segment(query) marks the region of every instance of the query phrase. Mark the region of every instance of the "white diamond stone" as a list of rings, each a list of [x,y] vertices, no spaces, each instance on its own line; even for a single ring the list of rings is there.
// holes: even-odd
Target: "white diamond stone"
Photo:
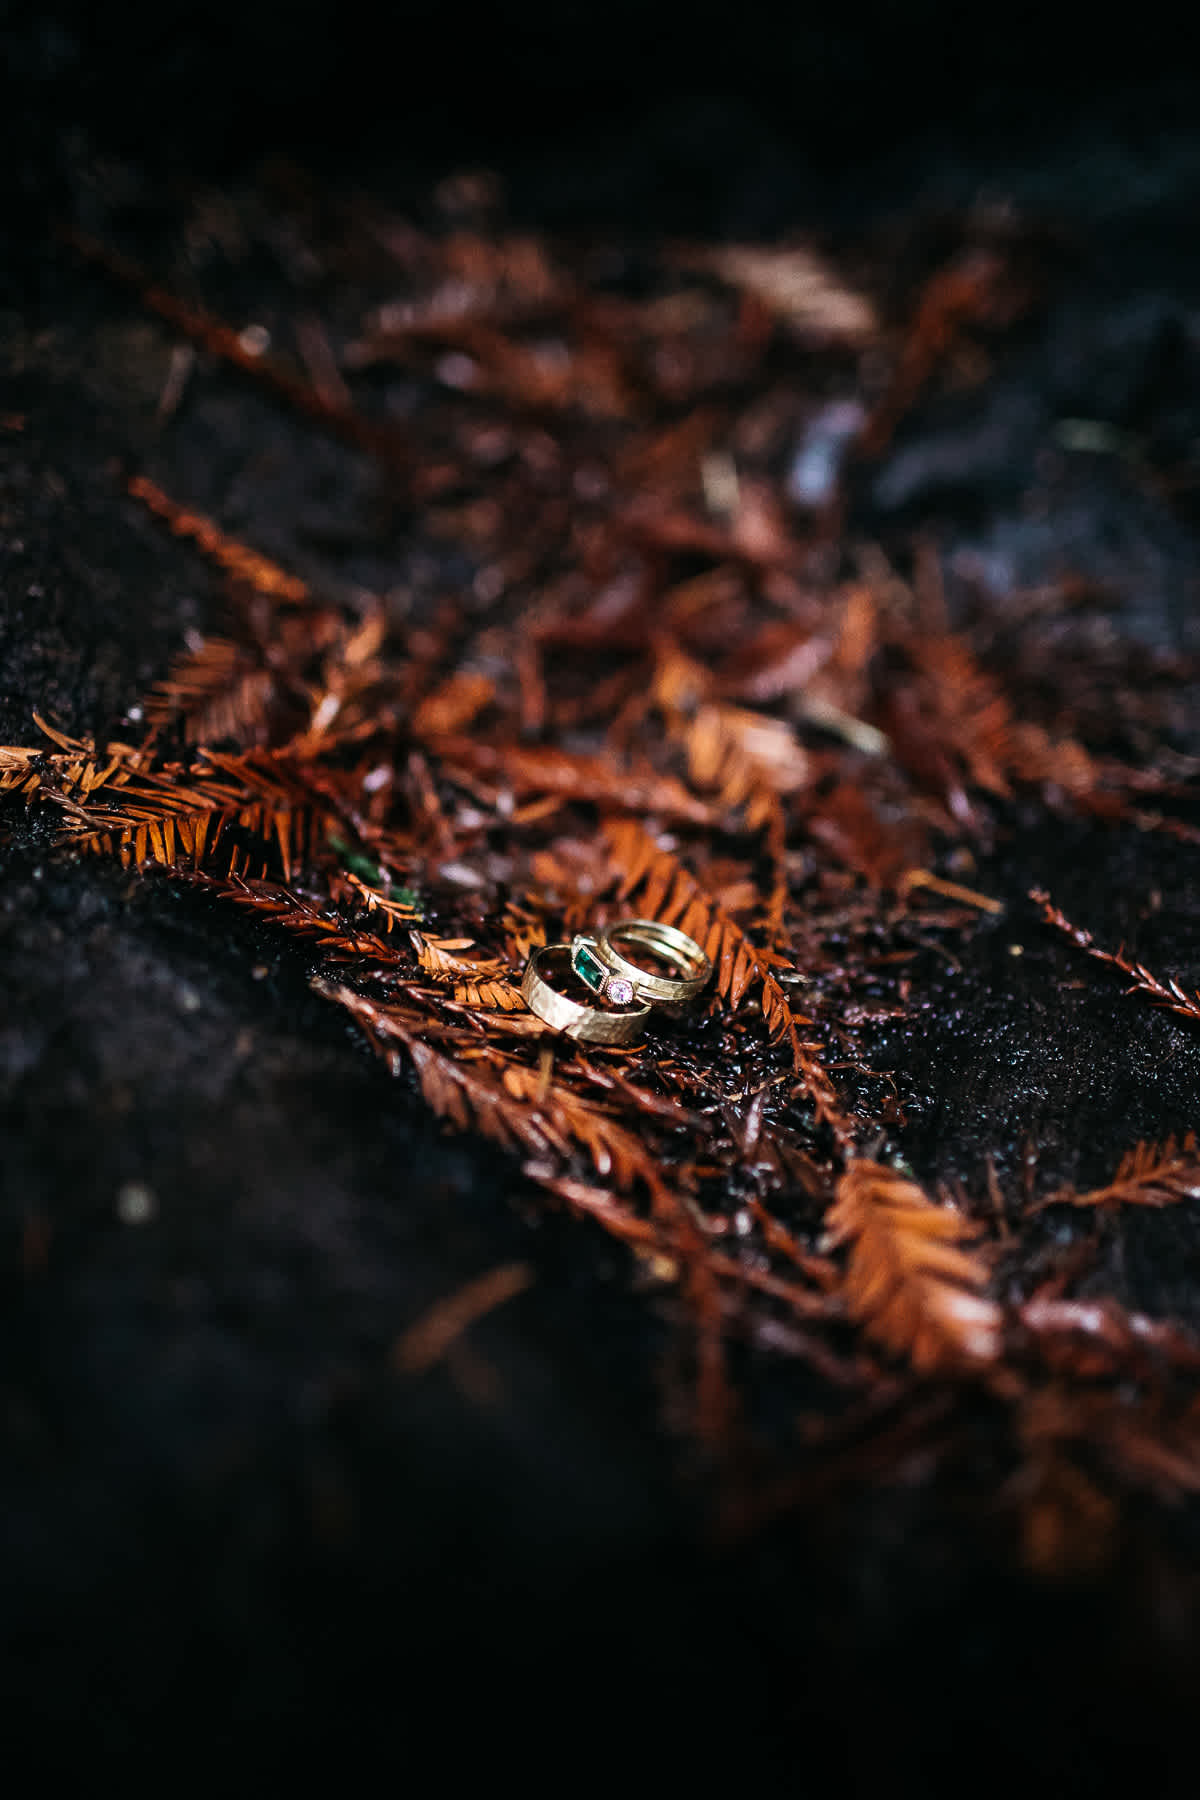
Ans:
[[[611,977],[607,984],[607,996],[615,1005],[627,1005],[633,1000],[633,987],[629,980],[619,977]]]

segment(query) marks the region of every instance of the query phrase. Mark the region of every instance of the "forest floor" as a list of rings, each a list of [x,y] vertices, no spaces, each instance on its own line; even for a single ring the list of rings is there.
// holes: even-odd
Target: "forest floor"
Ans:
[[[1180,130],[1137,152],[1090,124],[991,166],[925,152],[820,189],[765,151],[705,204],[651,219],[633,196],[666,181],[654,134],[556,166],[422,178],[273,157],[203,180],[64,137],[53,182],[54,227],[22,244],[0,321],[0,1208],[3,1659],[11,1730],[53,1768],[190,1741],[248,1767],[368,1743],[404,1770],[420,1743],[529,1763],[572,1732],[623,1766],[652,1717],[645,1767],[827,1773],[848,1789],[1013,1781],[1082,1795],[1128,1778],[1174,1793],[1197,1667],[1200,1306],[1200,858],[1197,558],[1200,259],[1182,230],[1200,184],[1200,140]],[[628,1055],[568,1044],[523,1008],[520,973],[531,948],[635,913],[673,919],[711,951],[714,981],[690,1020],[659,1019]]]

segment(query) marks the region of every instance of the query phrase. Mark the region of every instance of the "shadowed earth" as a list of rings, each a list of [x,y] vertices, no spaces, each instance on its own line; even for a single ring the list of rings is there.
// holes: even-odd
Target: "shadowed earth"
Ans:
[[[1134,1776],[1150,1794],[1174,1792],[1197,1650],[1196,1510],[1185,1506],[1098,1582],[1052,1586],[1019,1575],[978,1497],[986,1468],[942,1485],[900,1480],[729,1546],[713,1544],[692,1453],[663,1422],[660,1376],[672,1323],[600,1232],[548,1214],[514,1164],[436,1127],[407,1076],[395,1081],[308,988],[306,959],[205,897],[55,854],[47,822],[8,807],[0,821],[0,1627],[7,1734],[50,1770],[137,1764],[150,1753],[267,1771],[325,1750],[353,1761],[370,1747],[402,1775],[423,1746],[458,1764],[551,1766],[559,1742],[627,1771],[636,1724],[651,1734],[639,1771],[827,1772],[849,1791],[1002,1778],[1080,1795]],[[545,139],[476,114],[466,149],[506,168],[515,212],[536,224],[754,233],[802,223],[848,238],[992,195],[1048,220],[1072,245],[1059,291],[983,391],[920,407],[854,501],[864,532],[929,527],[947,568],[1026,588],[1069,568],[1098,583],[1077,624],[1117,645],[1196,651],[1197,533],[1188,498],[1164,498],[1120,444],[1190,446],[1200,434],[1199,258],[1181,227],[1200,197],[1200,142],[1176,88],[1077,101],[1054,126],[1004,127],[994,99],[985,143],[952,110],[918,140],[887,112],[851,166],[830,170],[831,98],[803,131],[786,118],[780,77],[761,112],[748,98],[625,90],[632,127],[595,99],[574,122],[552,108]],[[135,90],[119,45],[97,66],[72,23],[18,29],[25,78],[9,115],[25,131],[0,327],[0,743],[31,742],[34,707],[71,732],[113,733],[214,602],[205,566],[124,495],[132,467],[302,573],[377,586],[446,578],[399,512],[382,514],[362,458],[321,438],[233,376],[213,374],[168,431],[156,422],[172,341],[135,303],[79,267],[44,228],[53,213],[91,226],[113,215],[152,261],[189,168],[222,191],[278,140],[301,149],[331,14],[310,8],[274,78],[294,87],[249,124],[222,99],[226,154],[206,162],[193,88],[216,79],[218,51],[185,34],[163,63],[148,127],[171,147],[167,175],[116,104]],[[1135,1005],[1040,927],[1026,891],[1044,884],[1069,914],[1191,988],[1200,980],[1200,852],[1163,839],[1013,809],[979,884],[1009,904],[954,960],[931,953],[914,966],[911,1017],[879,1029],[870,1055],[897,1076],[909,1160],[921,1178],[977,1180],[986,1155],[1014,1182],[1031,1145],[1058,1179],[1098,1182],[1127,1146],[1195,1124],[1200,1040],[1186,1023]],[[1131,1307],[1200,1327],[1200,1230],[1191,1201],[1113,1229],[1087,1282]],[[427,1374],[400,1377],[389,1354],[402,1329],[466,1281],[505,1262],[527,1265],[530,1283]],[[347,147],[313,125],[311,158],[332,179],[399,195],[460,160],[453,128]],[[569,52],[554,38],[513,90],[526,107]],[[1063,418],[1105,423],[1116,451],[1064,448]],[[1200,714],[1185,692],[1175,736],[1195,750]],[[366,53],[341,51],[337,92],[347,93]],[[832,35],[829,67],[852,66],[849,41]]]

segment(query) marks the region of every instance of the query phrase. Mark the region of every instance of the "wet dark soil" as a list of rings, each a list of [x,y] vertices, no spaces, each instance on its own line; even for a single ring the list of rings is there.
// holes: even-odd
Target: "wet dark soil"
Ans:
[[[204,897],[54,854],[44,824],[7,812],[0,844],[0,1643],[6,1741],[35,1750],[42,1770],[213,1766],[276,1773],[322,1751],[409,1780],[433,1750],[444,1772],[608,1763],[627,1780],[728,1770],[856,1791],[1012,1783],[1063,1793],[1179,1791],[1198,1647],[1195,1522],[1187,1512],[1094,1585],[1045,1585],[1023,1575],[959,1491],[913,1479],[728,1548],[712,1544],[688,1448],[663,1427],[658,1377],[670,1326],[602,1236],[549,1214],[502,1157],[444,1133],[309,991],[304,961]],[[852,37],[826,35],[833,93],[804,71],[808,126],[788,115],[778,71],[759,110],[750,77],[771,59],[759,44],[725,94],[710,60],[698,93],[626,84],[630,128],[596,96],[635,8],[605,24],[598,72],[576,117],[564,99],[565,26],[511,89],[519,111],[545,81],[556,96],[540,136],[493,99],[463,132],[464,152],[507,168],[516,209],[533,223],[751,232],[808,224],[845,237],[986,196],[1036,211],[1081,247],[1056,300],[979,397],[919,409],[858,499],[865,531],[929,526],[947,565],[1027,588],[1067,565],[1099,583],[1089,620],[1121,645],[1196,649],[1196,515],[1119,452],[1064,449],[1062,418],[1102,420],[1116,443],[1200,438],[1199,257],[1189,228],[1200,189],[1200,142],[1175,85],[1147,89],[1106,67],[1103,103],[1079,84],[1049,124],[1009,63],[988,85],[987,138],[972,136],[958,102],[921,130],[891,98],[852,160],[835,167],[828,136],[856,99]],[[123,494],[132,467],[308,575],[382,585],[423,566],[401,513],[381,516],[371,472],[233,376],[214,372],[168,431],[155,420],[172,341],[136,304],[77,265],[46,229],[53,213],[119,222],[130,245],[153,257],[176,191],[198,177],[220,192],[280,145],[340,181],[393,193],[462,159],[442,108],[355,145],[329,128],[321,44],[337,45],[336,103],[364,78],[377,109],[385,85],[327,7],[249,41],[231,88],[207,30],[151,40],[154,105],[135,131],[129,36],[102,52],[73,18],[14,27],[24,75],[8,124],[24,133],[0,314],[0,742],[28,742],[34,707],[70,731],[111,734],[215,601],[206,568]],[[1098,1180],[1127,1146],[1195,1124],[1200,1042],[1187,1023],[1136,1005],[1040,927],[1026,890],[1044,884],[1071,916],[1193,988],[1200,979],[1200,852],[1167,839],[1015,809],[979,882],[1009,906],[950,959],[932,951],[915,966],[912,1014],[873,1043],[906,1108],[905,1151],[919,1175],[976,1182],[988,1154],[1007,1180],[1032,1150],[1059,1179]],[[1114,1231],[1090,1280],[1126,1305],[1200,1326],[1200,1215],[1190,1203]],[[470,1353],[399,1382],[388,1351],[408,1322],[475,1274],[511,1260],[530,1265],[531,1285],[472,1331]],[[195,94],[207,87],[226,143],[214,158]],[[276,84],[248,121],[253,69]],[[423,45],[447,55],[448,32],[425,19]],[[1200,735],[1200,713],[1184,703],[1180,747]],[[892,94],[879,63],[867,97]]]

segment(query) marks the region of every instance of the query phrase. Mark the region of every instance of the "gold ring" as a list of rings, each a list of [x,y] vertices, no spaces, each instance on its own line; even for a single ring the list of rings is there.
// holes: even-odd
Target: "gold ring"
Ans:
[[[579,934],[572,941],[572,966],[588,986],[614,1000],[638,999],[678,1007],[696,998],[712,976],[712,963],[703,949],[691,937],[676,928],[653,920],[633,919],[608,927],[595,938]],[[623,953],[636,948],[680,971],[675,977],[658,974]]]
[[[538,948],[529,958],[522,978],[521,991],[530,1010],[552,1027],[582,1042],[623,1045],[636,1041],[651,1010],[649,1004],[636,1004],[622,1011],[597,1008],[574,1000],[562,993],[546,976],[552,973],[557,979],[570,975],[573,967],[573,946],[565,943]]]

